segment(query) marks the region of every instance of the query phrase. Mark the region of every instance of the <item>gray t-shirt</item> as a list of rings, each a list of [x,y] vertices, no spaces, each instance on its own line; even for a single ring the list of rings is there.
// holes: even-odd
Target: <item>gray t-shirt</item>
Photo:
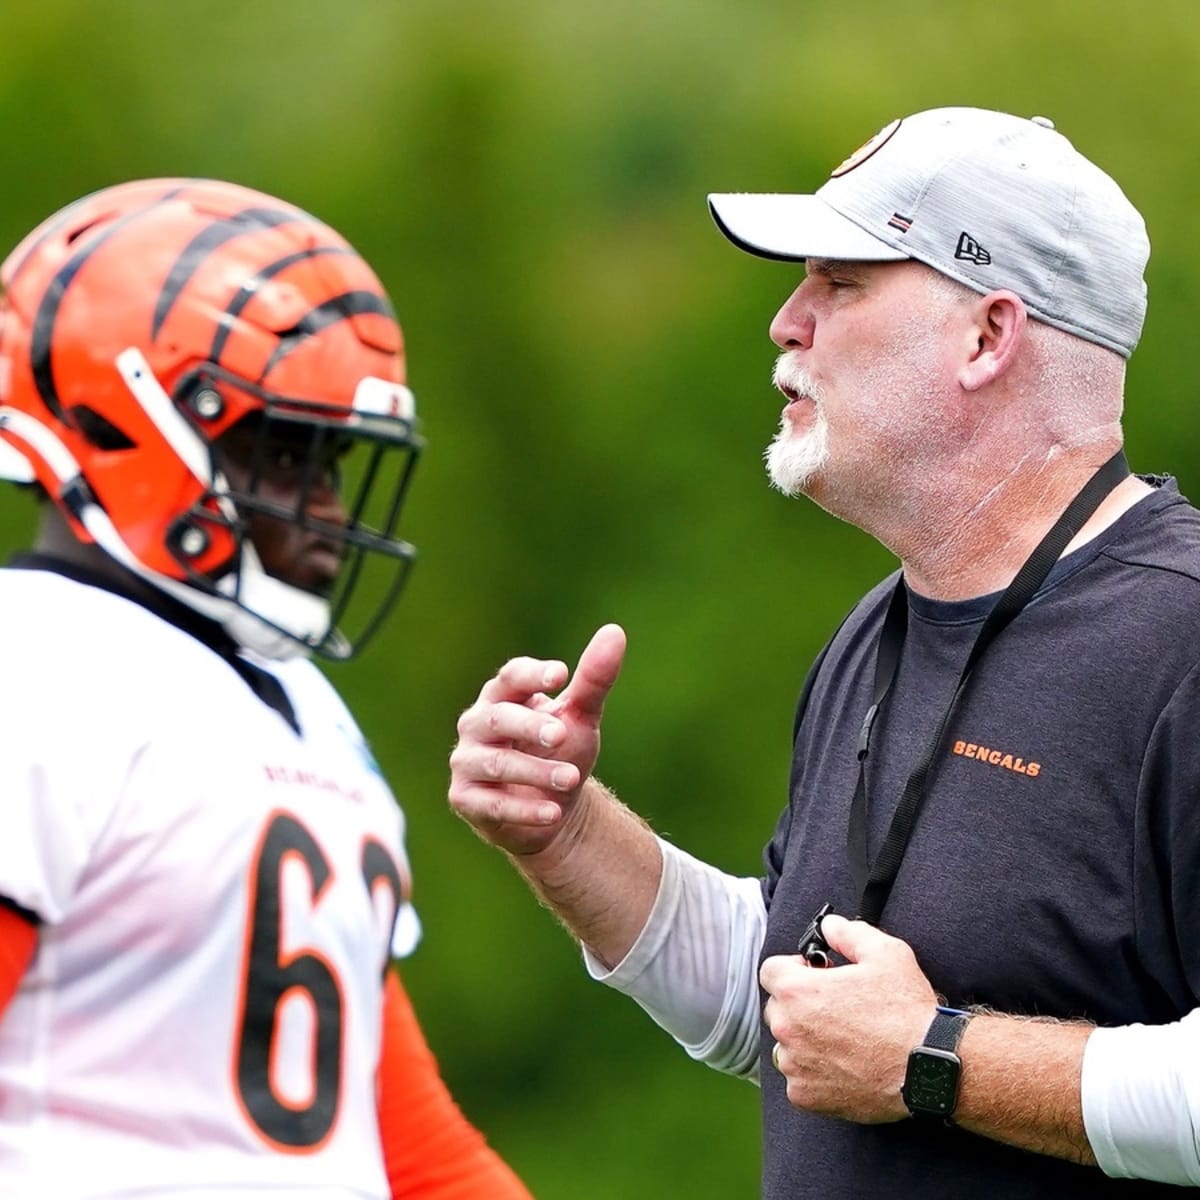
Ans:
[[[956,1008],[982,1003],[1007,1012],[1084,1019],[1107,1025],[1175,1020],[1198,1005],[1200,957],[1187,949],[1200,921],[1200,516],[1171,481],[1151,480],[1161,485],[1092,543],[1062,560],[1030,603],[986,651],[955,710],[931,771],[926,796],[881,923],[911,944],[934,986]],[[1175,1195],[1166,1185],[1108,1179],[1097,1170],[1019,1151],[932,1121],[863,1126],[797,1112],[788,1104],[781,1078],[768,1064],[773,1038],[763,1029],[764,1197],[768,1200],[882,1200],[903,1197],[995,1199]],[[800,932],[825,900],[847,916],[859,911],[845,849],[859,732],[871,695],[879,630],[896,577],[868,593],[835,635],[816,674],[795,742],[789,801],[765,855],[768,922],[763,954],[794,953]],[[867,775],[869,854],[876,855],[910,771],[927,747],[994,596],[956,604],[913,596],[900,671],[874,731]]]

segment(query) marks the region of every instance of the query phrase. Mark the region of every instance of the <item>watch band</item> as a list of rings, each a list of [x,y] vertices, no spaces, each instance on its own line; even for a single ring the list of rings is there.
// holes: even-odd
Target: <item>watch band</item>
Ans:
[[[955,1053],[972,1014],[964,1011],[938,1006],[933,1019],[924,1039],[924,1046]]]
[[[910,1051],[901,1096],[910,1113],[915,1117],[925,1120],[936,1119],[951,1123],[957,1104],[962,1066],[957,1049],[965,1027],[971,1017],[970,1013],[939,1006],[922,1043]]]

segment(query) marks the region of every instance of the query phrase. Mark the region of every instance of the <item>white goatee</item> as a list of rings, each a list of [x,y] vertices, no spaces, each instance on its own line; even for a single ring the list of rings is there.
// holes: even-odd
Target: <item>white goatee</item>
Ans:
[[[810,428],[798,434],[787,414],[782,415],[778,432],[764,453],[768,474],[773,486],[783,494],[792,497],[804,494],[816,474],[825,464],[829,456],[828,429],[821,390],[806,370],[785,353],[777,359],[773,373],[773,384],[786,395],[793,394],[811,401],[815,410]]]

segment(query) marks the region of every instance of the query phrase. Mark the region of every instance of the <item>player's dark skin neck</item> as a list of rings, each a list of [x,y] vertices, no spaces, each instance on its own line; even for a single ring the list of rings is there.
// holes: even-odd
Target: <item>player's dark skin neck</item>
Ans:
[[[32,548],[34,552],[49,555],[84,568],[108,581],[124,592],[151,601],[158,594],[156,589],[120,564],[95,544],[82,542],[75,534],[66,519],[52,503],[42,503],[38,529]]]
[[[284,690],[270,674],[248,662],[239,654],[237,644],[218,624],[188,609],[121,565],[95,544],[80,541],[65,518],[53,504],[46,502],[41,507],[38,531],[32,547],[34,553],[46,555],[87,571],[102,582],[111,584],[112,588],[197,638],[222,656],[264,702],[274,709],[299,733],[300,729],[293,707]]]

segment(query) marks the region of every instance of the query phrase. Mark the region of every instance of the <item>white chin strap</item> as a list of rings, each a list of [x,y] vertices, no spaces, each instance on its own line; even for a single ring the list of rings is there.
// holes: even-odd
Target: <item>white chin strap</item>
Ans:
[[[218,594],[209,593],[150,569],[135,557],[99,504],[89,503],[81,508],[80,519],[99,547],[136,575],[221,626],[238,645],[268,659],[281,660],[306,655],[329,634],[330,608],[327,601],[266,574],[250,542],[243,542],[238,572],[225,576],[217,585]],[[237,599],[232,596],[235,588],[241,593]]]
[[[63,492],[78,482],[85,501],[75,515],[100,548],[133,574],[208,618],[218,623],[239,645],[271,660],[306,655],[331,634],[331,615],[329,601],[266,574],[251,542],[243,540],[238,570],[218,581],[216,594],[168,577],[146,566],[127,545],[105,511],[92,499],[77,461],[63,443],[39,421],[9,406],[0,407],[0,428],[25,445],[50,468]],[[221,477],[213,478],[206,446],[173,406],[139,351],[130,348],[115,360],[130,390],[188,469],[215,497],[224,514],[232,520],[236,516],[231,501],[216,491],[225,485]],[[35,477],[31,467],[27,473],[14,470],[20,450],[5,440],[6,454],[0,461],[5,477],[28,480]]]
[[[226,606],[226,615],[217,619],[237,643],[271,659],[285,659],[307,654],[330,634],[331,614],[328,601],[267,574],[262,567],[257,553],[250,541],[243,541],[238,576],[227,576],[217,584],[220,591],[239,589],[240,595],[238,601],[223,598],[216,603]],[[210,599],[191,588],[185,589],[202,600]]]

